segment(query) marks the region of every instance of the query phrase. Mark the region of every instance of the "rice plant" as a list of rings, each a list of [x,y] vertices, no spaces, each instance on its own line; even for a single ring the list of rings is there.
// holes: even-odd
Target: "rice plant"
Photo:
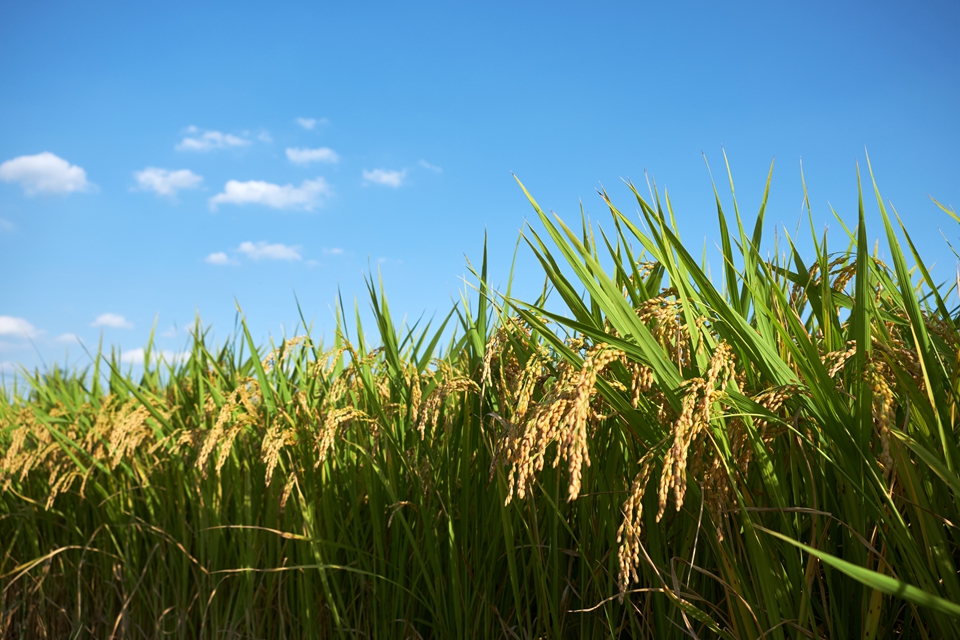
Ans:
[[[143,376],[123,374],[116,354],[97,354],[89,370],[35,373],[26,389],[0,391],[2,637],[298,638],[307,637],[594,638],[940,638],[960,635],[957,397],[960,372],[958,309],[946,306],[951,287],[934,281],[902,224],[873,187],[884,224],[891,265],[870,252],[861,195],[858,223],[834,251],[810,229],[814,254],[804,257],[788,235],[784,254],[761,255],[768,182],[752,231],[718,204],[723,280],[716,284],[679,239],[669,199],[631,189],[641,216],[625,216],[603,192],[612,219],[607,231],[582,222],[577,232],[529,198],[538,218],[522,235],[550,285],[542,297],[525,301],[489,288],[485,253],[471,292],[437,324],[396,325],[380,281],[367,282],[376,327],[369,332],[340,305],[336,330],[327,346],[307,333],[265,348],[256,346],[243,320],[234,340],[214,346],[198,321],[187,360],[161,365],[146,347]]]

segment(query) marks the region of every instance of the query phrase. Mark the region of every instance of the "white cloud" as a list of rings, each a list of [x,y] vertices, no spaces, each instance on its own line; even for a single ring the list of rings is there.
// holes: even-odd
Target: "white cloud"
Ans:
[[[329,119],[325,118],[316,119],[314,118],[299,117],[295,118],[295,122],[303,128],[307,130],[312,130],[318,125],[325,125],[329,123]]]
[[[8,361],[2,361],[0,364],[0,373],[5,374],[12,374],[18,372],[18,367],[16,363]]]
[[[297,261],[302,260],[301,250],[300,246],[290,246],[279,243],[269,243],[265,241],[252,242],[246,240],[237,247],[236,252],[254,260],[274,260]],[[231,258],[226,252],[216,252],[208,255],[205,260],[208,264],[221,265],[238,265],[239,261],[235,258]]]
[[[121,362],[132,364],[143,364],[145,359],[145,353],[143,348],[138,348],[133,350],[124,351],[121,356]]]
[[[80,338],[74,333],[65,333],[55,338],[56,343],[67,344],[80,344]]]
[[[251,144],[250,140],[230,134],[225,134],[219,131],[202,131],[194,126],[192,126],[187,129],[189,135],[185,136],[181,142],[177,144],[175,148],[182,151],[199,151],[204,152],[217,149],[246,146]]]
[[[229,265],[234,263],[225,252],[215,252],[210,254],[205,258],[205,262],[215,265]]]
[[[406,170],[401,171],[380,169],[375,169],[371,171],[364,169],[362,173],[365,182],[375,184],[397,188],[401,186],[406,174]]]
[[[120,328],[129,329],[133,328],[133,324],[128,321],[121,315],[110,313],[104,313],[96,318],[96,320],[89,326],[96,327]]]
[[[345,253],[343,249],[336,247],[331,248],[323,248],[322,251],[325,255],[342,255]]]
[[[50,193],[64,193],[88,191],[94,187],[87,180],[85,171],[50,152],[43,152],[32,156],[20,156],[0,164],[0,179],[6,182],[18,182],[28,196],[43,192]]]
[[[273,138],[268,131],[263,131],[258,134],[257,138],[260,142],[267,143],[273,143]]]
[[[174,197],[179,190],[197,188],[204,179],[190,170],[184,169],[174,171],[148,166],[145,170],[133,172],[139,189],[147,191],[153,191],[159,195]]]
[[[438,166],[432,164],[422,159],[418,163],[420,166],[434,172],[438,173],[442,172],[442,168]]]
[[[0,232],[12,232],[16,226],[12,222],[3,218],[0,218]]]
[[[240,244],[238,251],[255,260],[265,259],[274,260],[298,261],[302,259],[299,247],[289,246],[277,243],[272,244],[262,241],[256,243],[247,241]]]
[[[339,162],[339,155],[333,150],[326,147],[322,147],[314,149],[286,148],[286,156],[291,162],[299,164],[306,164],[312,162],[316,162],[335,163]]]
[[[151,355],[154,362],[164,362],[168,364],[180,364],[186,361],[189,357],[189,352],[175,352],[167,350],[153,350]],[[123,351],[120,358],[121,362],[127,364],[142,365],[145,361],[145,351],[142,347],[136,349]]]
[[[38,336],[41,332],[24,319],[10,316],[0,316],[0,335],[4,335],[20,337],[31,338]]]
[[[215,211],[218,205],[226,203],[239,205],[258,204],[277,209],[294,209],[310,211],[322,204],[321,199],[325,196],[330,195],[332,191],[328,184],[321,176],[313,180],[305,180],[300,187],[295,187],[291,184],[280,185],[259,181],[242,182],[234,180],[227,181],[223,191],[209,200],[210,208]]]

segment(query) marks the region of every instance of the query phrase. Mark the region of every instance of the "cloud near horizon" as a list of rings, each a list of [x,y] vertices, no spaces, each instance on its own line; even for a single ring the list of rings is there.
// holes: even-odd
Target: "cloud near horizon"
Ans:
[[[133,328],[133,324],[125,319],[122,315],[111,313],[104,313],[99,316],[91,323],[90,327],[97,327],[118,328],[129,329]]]
[[[161,362],[168,364],[176,365],[181,364],[189,358],[190,352],[175,352],[168,350],[155,350],[150,353],[154,363]],[[122,363],[127,364],[142,365],[145,361],[145,350],[142,348],[123,351],[120,359]]]
[[[324,178],[320,177],[313,180],[305,180],[298,188],[291,184],[281,185],[260,181],[248,181],[244,182],[233,180],[227,182],[222,192],[209,199],[210,210],[216,210],[220,204],[233,204],[238,205],[257,204],[276,209],[286,209],[310,211],[322,205],[322,199],[332,194],[332,190]]]
[[[54,193],[65,194],[73,192],[83,192],[92,190],[95,186],[87,181],[86,173],[81,167],[74,165],[50,152],[43,152],[38,154],[20,156],[4,162],[0,166],[0,180],[19,183],[28,197],[40,193]]]
[[[270,244],[265,241],[254,242],[246,241],[240,244],[238,248],[239,252],[254,260],[259,260],[263,259],[272,260],[298,261],[303,259],[300,253],[300,247],[293,246],[289,246],[279,243]]]
[[[187,128],[187,134],[175,148],[181,151],[195,151],[204,152],[218,149],[240,147],[250,145],[252,141],[248,139],[214,130],[204,131],[192,126]]]
[[[145,191],[152,191],[161,196],[175,197],[178,190],[197,188],[203,180],[202,176],[198,175],[187,169],[173,171],[154,167],[148,167],[141,171],[133,172],[138,185],[137,189]]]
[[[38,336],[41,332],[25,319],[11,316],[0,315],[0,335],[31,338]]]
[[[288,148],[285,150],[288,160],[296,164],[307,164],[313,162],[335,163],[339,162],[339,156],[335,151],[327,147],[315,148],[317,149],[299,148]]]
[[[406,175],[406,170],[401,171],[381,169],[368,170],[364,169],[362,173],[365,183],[374,184],[396,188],[401,187]]]

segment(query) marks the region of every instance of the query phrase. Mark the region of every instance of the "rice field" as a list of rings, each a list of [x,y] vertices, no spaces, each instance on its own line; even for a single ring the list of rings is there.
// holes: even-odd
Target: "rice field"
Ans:
[[[960,388],[960,311],[946,302],[954,287],[934,281],[895,211],[887,208],[874,183],[890,264],[870,247],[863,213],[837,237],[810,232],[814,251],[804,256],[788,235],[771,259],[762,248],[766,199],[754,221],[718,206],[723,263],[712,278],[679,238],[669,200],[632,189],[641,216],[623,214],[605,194],[610,223],[572,227],[544,212],[524,188],[537,217],[522,235],[550,285],[538,300],[519,300],[489,287],[485,254],[464,302],[432,325],[395,324],[381,283],[368,281],[375,328],[344,308],[329,343],[305,334],[268,347],[255,344],[244,322],[233,340],[214,345],[198,322],[187,360],[161,365],[147,353],[141,378],[122,373],[118,356],[102,352],[88,370],[37,372],[26,387],[1,389],[0,416],[0,636],[7,638],[725,638],[960,638],[960,488],[957,399]]]

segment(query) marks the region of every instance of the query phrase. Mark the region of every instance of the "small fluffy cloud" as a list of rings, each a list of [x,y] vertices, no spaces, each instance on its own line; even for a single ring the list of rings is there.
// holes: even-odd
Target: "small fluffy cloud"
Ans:
[[[301,249],[299,246],[290,246],[279,243],[269,243],[265,241],[254,242],[246,241],[241,243],[233,253],[242,255],[253,260],[271,260],[302,261]],[[221,265],[237,265],[241,263],[236,257],[232,257],[225,252],[216,252],[208,255],[205,260],[208,264]]]
[[[406,170],[401,171],[380,169],[376,169],[369,171],[364,169],[362,173],[365,183],[374,184],[396,188],[400,187],[406,175]]]
[[[222,192],[209,199],[210,208],[215,211],[220,204],[258,204],[278,209],[312,210],[322,204],[322,198],[331,194],[332,190],[322,176],[312,180],[306,180],[298,188],[291,184],[279,185],[261,181],[251,181],[243,182],[232,180],[227,182]]]
[[[344,249],[336,247],[331,248],[323,248],[322,250],[325,255],[332,255],[337,256],[345,254]]]
[[[133,173],[140,190],[152,191],[162,196],[174,197],[179,190],[197,188],[204,179],[190,170],[184,169],[174,171],[152,167]]]
[[[0,218],[0,232],[11,232],[15,227],[13,223],[3,218]]]
[[[286,157],[292,162],[298,164],[307,164],[313,162],[335,163],[339,162],[339,157],[337,153],[331,149],[326,147],[323,147],[314,149],[286,148]]]
[[[225,134],[219,131],[203,131],[191,125],[187,130],[188,135],[184,137],[182,141],[176,145],[176,149],[182,151],[197,151],[204,152],[218,149],[247,146],[252,143],[248,139],[230,134]]]
[[[319,119],[303,117],[299,117],[294,120],[298,125],[307,130],[313,130],[318,125],[325,125],[329,123],[328,118],[321,118]]]
[[[65,333],[60,335],[55,338],[55,342],[62,344],[80,344],[80,338],[74,333]]]
[[[418,163],[421,167],[437,173],[442,173],[442,168],[438,166],[432,164],[422,159]]]
[[[110,313],[104,313],[96,318],[90,326],[95,327],[121,328],[126,329],[133,328],[133,324],[128,321],[121,315]]]
[[[145,357],[145,352],[143,348],[138,348],[133,350],[123,351],[121,358],[121,362],[131,364],[143,364]]]
[[[210,254],[205,258],[205,262],[215,265],[228,265],[233,263],[226,253],[222,252],[215,252]]]
[[[32,338],[38,336],[41,332],[24,319],[10,316],[0,316],[0,335],[4,335],[24,338]]]
[[[289,246],[280,243],[270,244],[264,241],[254,243],[249,241],[240,243],[238,251],[255,260],[265,259],[272,260],[298,261],[302,259],[299,247]]]
[[[88,191],[94,187],[87,180],[85,171],[50,152],[44,152],[34,155],[17,157],[0,164],[0,180],[19,183],[27,195],[33,195],[39,193],[67,193]]]
[[[169,364],[180,364],[184,362],[188,359],[190,354],[187,352],[175,352],[167,350],[155,350],[151,352],[151,356],[154,362],[163,362]],[[145,351],[142,347],[136,349],[123,351],[120,358],[121,362],[126,364],[143,365],[145,361]]]

